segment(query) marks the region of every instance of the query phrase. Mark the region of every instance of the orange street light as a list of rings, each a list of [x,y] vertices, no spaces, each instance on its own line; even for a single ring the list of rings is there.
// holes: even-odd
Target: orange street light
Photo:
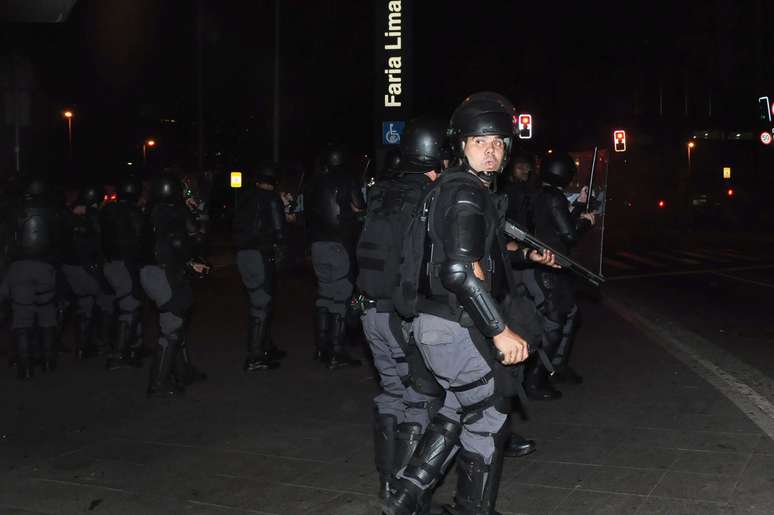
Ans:
[[[156,146],[156,141],[153,139],[148,139],[143,142],[142,148],[143,154],[143,161],[144,165],[147,165],[147,159],[148,149]]]

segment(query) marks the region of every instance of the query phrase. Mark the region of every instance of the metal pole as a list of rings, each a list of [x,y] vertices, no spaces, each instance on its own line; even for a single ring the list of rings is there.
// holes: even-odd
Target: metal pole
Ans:
[[[197,35],[197,127],[198,169],[201,174],[204,170],[204,156],[205,150],[204,133],[203,82],[203,1],[199,0],[196,5],[197,11],[197,27],[196,31]]]
[[[593,195],[593,184],[598,151],[598,146],[594,146],[594,152],[590,174],[590,178],[588,188],[586,206],[585,211],[588,213],[590,209]]]
[[[69,160],[72,161],[73,159],[73,149],[72,126],[72,117],[68,117],[67,119],[68,125],[68,142],[69,156]]]
[[[279,47],[280,43],[280,0],[275,0],[274,19],[274,69],[273,114],[273,160],[275,163],[279,162],[279,132],[280,128],[279,97],[279,81],[280,59]]]

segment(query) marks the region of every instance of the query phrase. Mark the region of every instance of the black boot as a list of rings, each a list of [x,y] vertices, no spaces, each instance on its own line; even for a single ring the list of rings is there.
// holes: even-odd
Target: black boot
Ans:
[[[31,355],[32,338],[34,331],[32,328],[14,329],[14,334],[16,346],[16,358],[17,376],[19,380],[27,380],[33,378],[33,371]]]
[[[247,355],[244,365],[244,370],[248,372],[276,369],[280,365],[271,359],[270,351],[265,348],[265,343],[267,340],[267,333],[268,325],[267,320],[257,317],[250,316],[248,322]]]
[[[403,478],[397,480],[394,485],[392,494],[383,504],[383,515],[413,515],[427,513],[430,508],[430,498],[432,489],[443,476],[452,460],[454,453],[458,447],[461,430],[460,424],[441,415],[436,415],[431,421],[429,426],[412,455],[402,474]]]
[[[533,453],[536,449],[536,444],[534,440],[528,440],[516,433],[511,433],[510,437],[507,442],[504,451],[504,457],[522,457]]]
[[[57,328],[55,327],[49,327],[41,328],[39,332],[39,341],[41,352],[41,367],[44,372],[52,372],[56,369],[57,365],[56,338]]]
[[[323,363],[323,364],[327,364],[330,358],[330,350],[329,311],[325,308],[317,307],[315,315],[315,327],[316,331],[314,359]]]
[[[122,320],[118,321],[115,337],[113,341],[113,347],[106,361],[106,368],[111,371],[129,367],[129,346],[132,339],[132,321]]]
[[[346,368],[360,367],[363,362],[349,355],[344,343],[346,330],[344,317],[341,314],[329,313],[330,339],[332,351],[327,367],[331,370]]]
[[[184,392],[174,381],[172,374],[179,348],[179,342],[177,338],[167,338],[167,346],[159,345],[150,370],[150,375],[149,386],[147,392],[148,397],[159,397],[172,398],[178,396]]]
[[[379,475],[379,496],[381,500],[385,500],[389,497],[391,485],[394,481],[396,449],[396,436],[397,422],[396,417],[392,415],[380,414],[376,411],[374,423],[374,438],[375,460],[376,468]]]
[[[76,338],[75,351],[77,359],[87,359],[94,355],[93,334],[93,319],[80,316],[77,319]]]

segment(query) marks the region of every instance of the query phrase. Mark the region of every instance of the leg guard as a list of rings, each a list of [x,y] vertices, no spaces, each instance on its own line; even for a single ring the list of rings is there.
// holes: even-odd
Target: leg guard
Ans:
[[[109,370],[115,370],[125,368],[129,363],[128,349],[133,336],[132,333],[132,323],[125,320],[120,320],[117,325],[115,337],[113,341],[113,347],[111,352],[106,361],[106,368]]]
[[[86,359],[90,357],[94,354],[93,334],[93,319],[82,316],[77,317],[76,343],[75,348],[76,356],[80,359]]]
[[[380,480],[380,485],[379,496],[384,501],[390,494],[390,490],[391,486],[394,481],[394,474],[396,471],[395,457],[396,459],[397,420],[394,415],[387,415],[376,412],[374,424],[374,438],[375,460],[376,467]]]
[[[256,317],[250,317],[248,321],[247,354],[244,365],[244,370],[249,372],[273,369],[279,367],[278,363],[271,361],[270,354],[266,347],[268,324],[266,318]]]
[[[385,501],[383,510],[385,515],[413,515],[417,513],[424,513],[429,507],[430,493],[447,469],[459,445],[460,434],[462,429],[460,424],[441,415],[437,415],[431,422],[427,430],[420,441],[407,466],[398,475],[400,479],[396,482],[394,494]]]
[[[188,344],[188,340],[185,329],[186,323],[181,333],[177,365],[180,367],[175,369],[178,377],[183,383],[186,386],[199,382],[207,381],[207,374],[193,365],[190,356]]]
[[[532,400],[554,400],[562,398],[561,392],[555,389],[548,381],[548,371],[537,355],[533,356],[526,365],[524,387],[527,397]],[[543,349],[550,360],[562,339],[561,324],[547,317],[544,321]]]
[[[497,515],[495,507],[502,470],[503,449],[507,433],[501,429],[495,436],[495,451],[490,464],[486,464],[483,457],[475,453],[465,450],[461,451],[457,459],[458,481],[453,505],[444,508],[449,515]]]
[[[15,330],[14,333],[16,348],[16,354],[17,372],[19,380],[26,380],[33,378],[33,372],[31,356],[31,350],[33,331],[31,328],[21,328]]]
[[[57,365],[56,342],[56,338],[57,328],[55,327],[50,327],[40,328],[40,336],[39,334],[42,357],[42,365],[43,371],[51,372],[55,370]]]
[[[361,361],[355,358],[351,357],[345,347],[346,326],[343,315],[336,313],[329,313],[329,335],[332,352],[328,364],[328,368],[332,370],[344,368],[358,367],[362,365]]]
[[[147,393],[148,397],[174,397],[182,393],[173,380],[172,375],[173,370],[179,349],[179,334],[176,333],[166,336],[166,345],[159,345],[156,353],[154,357],[154,362],[150,370],[150,379]]]
[[[329,312],[326,308],[318,307],[316,310],[315,319],[316,337],[315,344],[316,348],[314,356],[314,359],[326,363],[329,361],[330,357],[329,322]]]

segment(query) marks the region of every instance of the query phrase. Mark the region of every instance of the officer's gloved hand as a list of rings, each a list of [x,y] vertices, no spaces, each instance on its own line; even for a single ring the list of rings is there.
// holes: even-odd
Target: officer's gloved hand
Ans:
[[[203,259],[199,258],[188,262],[188,270],[191,275],[197,278],[204,278],[211,272],[212,266]]]

